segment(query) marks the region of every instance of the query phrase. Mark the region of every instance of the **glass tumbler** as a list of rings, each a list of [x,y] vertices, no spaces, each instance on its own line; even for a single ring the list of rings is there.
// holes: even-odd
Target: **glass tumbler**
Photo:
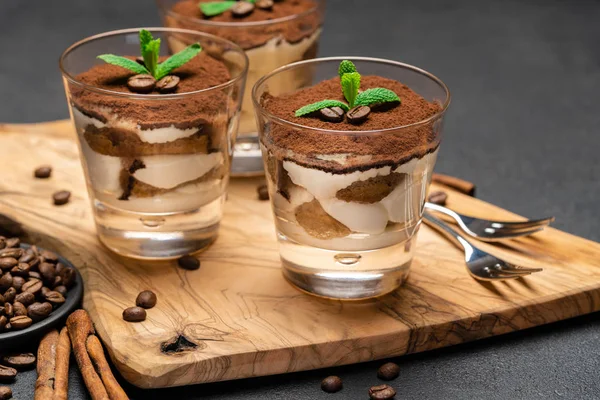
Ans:
[[[251,99],[251,88],[260,78],[277,68],[291,63],[316,57],[324,16],[325,0],[313,0],[314,7],[305,12],[280,18],[261,21],[220,22],[213,19],[206,19],[180,14],[176,5],[184,3],[198,3],[194,0],[157,0],[164,26],[189,29],[213,34],[230,40],[244,49],[250,62],[246,89],[241,112],[239,134],[233,162],[233,175],[254,175],[262,172],[262,163],[257,136],[257,129]],[[312,82],[311,70],[305,69],[294,75],[289,75],[284,79],[272,78],[271,86],[277,85],[284,91],[292,91]],[[181,49],[189,44],[185,42],[178,45]]]
[[[140,56],[139,29],[131,29],[108,32],[87,38],[70,46],[61,56],[60,65],[71,116],[77,135],[82,163],[100,241],[113,251],[124,256],[147,259],[172,258],[204,249],[216,239],[221,218],[244,90],[248,61],[242,49],[234,43],[209,34],[168,28],[148,28],[152,35],[162,41],[161,56],[168,56],[176,51],[168,46],[173,40],[200,44],[205,57],[212,63],[221,62],[220,71],[228,70],[217,85],[198,90],[165,94],[140,94],[122,90],[106,89],[113,83],[122,89],[128,73],[120,78],[104,77],[101,85],[82,80],[81,75],[94,66],[104,63],[96,56],[108,53],[126,56]]]
[[[406,280],[415,251],[415,242],[420,224],[426,195],[440,144],[444,114],[450,102],[450,93],[445,84],[432,74],[410,65],[388,60],[357,57],[332,57],[298,62],[275,70],[257,82],[252,93],[282,263],[284,277],[301,290],[324,297],[339,299],[361,299],[379,296],[395,290]],[[405,126],[369,131],[336,131],[304,126],[272,114],[264,106],[264,100],[290,92],[270,83],[301,75],[315,74],[316,79],[305,86],[337,76],[339,63],[345,59],[351,60],[363,76],[375,75],[401,82],[428,101],[438,103],[439,111],[426,119]],[[353,200],[352,194],[365,182],[376,182],[378,178],[389,179],[391,191],[372,201]],[[335,148],[324,148],[315,152],[314,146],[340,139],[344,142],[361,143],[360,156],[351,153],[337,154]],[[402,146],[382,150],[376,143],[384,134],[404,142]],[[289,137],[311,139],[312,149],[306,151],[289,147]],[[353,167],[337,170],[328,168],[334,159]],[[364,149],[374,149],[366,155]]]

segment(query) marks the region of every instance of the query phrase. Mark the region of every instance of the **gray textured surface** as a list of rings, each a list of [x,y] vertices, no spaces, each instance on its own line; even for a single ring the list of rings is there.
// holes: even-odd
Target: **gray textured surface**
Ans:
[[[598,201],[600,194],[600,140],[598,102],[600,84],[600,3],[596,1],[561,1],[467,0],[439,1],[329,0],[326,28],[321,41],[321,55],[364,55],[395,59],[421,66],[442,78],[450,87],[454,98],[447,120],[445,137],[437,170],[477,182],[479,197],[527,216],[556,215],[557,227],[596,241],[600,240]],[[567,399],[600,398],[600,315],[593,315],[480,342],[398,359],[403,373],[394,383],[401,399],[507,399],[556,398]],[[152,0],[0,0],[0,122],[35,122],[68,117],[57,62],[60,52],[71,43],[93,33],[119,28],[157,25],[159,21]],[[376,383],[377,362],[327,370],[160,391],[141,391],[127,387],[134,399],[365,399],[367,387]],[[326,395],[319,390],[320,379],[333,372],[345,379],[345,389],[337,395]],[[13,387],[16,399],[31,399],[35,372],[21,374]],[[77,372],[72,370],[71,399],[87,398]]]

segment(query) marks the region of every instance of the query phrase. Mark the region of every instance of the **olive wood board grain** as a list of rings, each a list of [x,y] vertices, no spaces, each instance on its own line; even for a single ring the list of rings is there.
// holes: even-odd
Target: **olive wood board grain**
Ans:
[[[150,388],[229,380],[342,365],[430,350],[540,325],[600,310],[600,244],[550,228],[536,235],[500,245],[480,244],[483,248],[511,262],[528,267],[544,267],[544,271],[523,279],[492,283],[475,282],[465,270],[462,252],[424,225],[420,232],[410,276],[402,288],[382,298],[358,302],[333,301],[314,297],[297,291],[282,278],[269,202],[259,201],[255,192],[260,179],[233,180],[230,186],[220,236],[211,248],[199,255],[203,266],[197,271],[184,271],[173,262],[146,262],[124,259],[110,253],[97,240],[77,148],[69,121],[28,125],[0,125],[0,156],[3,171],[0,183],[0,212],[20,220],[30,232],[29,240],[66,256],[81,270],[85,283],[84,307],[90,312],[98,333],[120,373],[135,386]],[[477,199],[449,190],[449,206],[461,212],[489,218],[517,220],[521,217]],[[147,320],[138,324],[122,321],[122,309],[134,305],[137,293],[147,288],[158,294],[158,305],[149,311]],[[52,205],[52,192],[65,189],[73,193],[71,202],[59,207]],[[48,163],[54,167],[52,178],[45,180],[32,178],[35,166]]]

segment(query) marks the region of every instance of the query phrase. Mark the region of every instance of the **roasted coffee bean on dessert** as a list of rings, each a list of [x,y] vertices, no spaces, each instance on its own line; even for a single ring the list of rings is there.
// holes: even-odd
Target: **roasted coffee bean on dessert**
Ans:
[[[31,353],[20,353],[14,354],[6,355],[2,357],[2,364],[19,370],[24,370],[29,369],[34,367],[36,363],[36,356]]]
[[[139,74],[130,77],[127,82],[127,86],[132,92],[141,93],[150,93],[154,88],[156,84],[156,80],[152,75],[146,74]]]
[[[42,303],[36,302],[27,307],[27,314],[32,320],[37,322],[46,318],[49,316],[53,309],[52,305],[47,302]]]
[[[231,11],[232,16],[237,18],[241,18],[245,17],[249,15],[253,12],[255,8],[254,4],[248,1],[239,1],[234,5],[232,6]]]
[[[10,319],[10,323],[12,327],[12,329],[17,330],[19,330],[27,328],[32,325],[33,322],[32,319],[27,316],[15,316]]]
[[[122,315],[124,320],[130,322],[140,322],[145,320],[146,318],[146,312],[144,308],[139,307],[135,306],[137,307],[130,307],[124,310]]]
[[[136,299],[136,305],[143,308],[148,309],[152,308],[156,305],[157,301],[157,297],[155,293],[149,290],[146,290],[139,293]]]
[[[269,195],[268,188],[266,184],[262,184],[257,187],[257,191],[258,197],[259,200],[264,201],[269,200]]]
[[[273,0],[257,0],[255,4],[257,8],[264,10],[270,10],[273,8],[274,2]]]
[[[53,197],[54,205],[63,205],[68,203],[71,195],[72,194],[68,191],[64,190],[53,193]]]
[[[343,386],[342,379],[337,376],[327,376],[321,383],[321,389],[326,392],[329,393],[334,393],[339,391],[342,390]]]
[[[12,390],[10,387],[6,386],[0,386],[0,400],[7,400],[12,399]]]
[[[15,368],[9,367],[2,365],[0,365],[0,382],[12,382],[16,376],[17,375],[17,371]]]
[[[200,261],[196,258],[190,255],[184,255],[178,259],[178,265],[182,268],[188,270],[196,270],[200,268]]]
[[[319,110],[318,113],[320,119],[324,121],[337,123],[343,121],[344,110],[339,107],[334,107],[332,108],[324,108]],[[341,110],[341,113],[338,112]]]
[[[438,191],[431,193],[428,197],[428,202],[443,206],[445,206],[447,201],[447,197],[448,197],[446,193],[442,191]]]
[[[366,121],[371,111],[370,107],[360,105],[362,106],[357,106],[348,111],[346,115],[348,122],[354,125],[360,124]]]
[[[168,75],[160,79],[156,84],[156,89],[161,93],[170,93],[175,91],[180,81],[180,77],[173,75]]]
[[[389,385],[384,384],[380,385],[374,386],[369,389],[369,393],[370,399],[375,400],[386,400],[393,399],[397,392]]]
[[[389,362],[382,365],[378,370],[377,375],[380,379],[388,381],[396,379],[399,376],[400,368],[397,364]]]
[[[45,165],[39,167],[34,170],[34,177],[36,178],[45,179],[50,177],[52,172],[52,168],[49,166]]]

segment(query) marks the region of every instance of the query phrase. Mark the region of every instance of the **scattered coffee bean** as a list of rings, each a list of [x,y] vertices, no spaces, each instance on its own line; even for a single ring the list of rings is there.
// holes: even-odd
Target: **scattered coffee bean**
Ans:
[[[393,399],[396,393],[396,392],[391,386],[383,384],[385,385],[380,385],[374,386],[369,389],[369,393],[370,399],[375,400],[386,400]]]
[[[257,0],[255,4],[257,8],[264,10],[270,10],[273,8],[274,2],[273,0]]]
[[[1,365],[0,366],[0,382],[12,382],[16,376],[18,372],[14,368]]]
[[[344,112],[341,108],[337,107],[333,107],[335,108],[324,108],[319,110],[319,118],[324,121],[337,123],[343,121],[343,118]],[[341,114],[336,110],[342,110]]]
[[[5,293],[3,295],[5,302],[10,303],[14,302],[16,294],[17,294],[16,290],[14,287],[10,287],[12,288],[7,289]]]
[[[55,287],[54,290],[55,291],[61,294],[66,298],[67,294],[67,289],[64,285],[60,285]]]
[[[438,191],[431,193],[428,197],[428,202],[443,206],[445,206],[447,201],[447,197],[448,197],[446,193],[442,191]]]
[[[62,294],[59,293],[55,291],[50,291],[45,294],[44,298],[53,305],[56,306],[63,304],[65,301],[65,299]]]
[[[5,244],[6,248],[19,248],[20,244],[20,240],[18,237],[14,237],[12,238],[6,239]]]
[[[343,386],[342,379],[337,376],[327,376],[321,383],[321,389],[326,392],[329,393],[334,393],[339,391],[342,390]]]
[[[4,270],[9,269],[10,269],[18,264],[18,260],[12,257],[2,257],[4,258],[0,258],[0,269]]]
[[[178,265],[183,268],[187,270],[196,270],[200,268],[200,261],[196,258],[190,255],[184,255],[178,259]]]
[[[24,283],[22,287],[22,291],[25,292],[29,292],[34,294],[34,295],[38,293],[42,289],[43,285],[42,281],[38,279],[33,278]]]
[[[360,124],[366,121],[371,111],[371,109],[367,106],[357,106],[346,112],[346,116],[349,123],[356,125]]]
[[[34,170],[34,177],[36,178],[45,179],[50,177],[52,172],[52,168],[49,166],[45,165],[39,167]]]
[[[59,191],[54,193],[53,196],[54,205],[63,205],[68,203],[71,195],[72,194],[68,191],[62,190],[64,191]]]
[[[27,315],[27,308],[23,304],[19,302],[14,302],[13,305],[14,316],[18,316]]]
[[[6,366],[14,368],[18,370],[26,370],[31,368],[36,365],[36,356],[31,353],[23,353],[17,354],[6,355],[2,357],[2,364],[6,365]]]
[[[173,75],[168,75],[160,79],[156,84],[156,89],[161,93],[170,93],[175,91],[180,81],[180,77]]]
[[[269,200],[269,194],[267,185],[263,184],[257,187],[257,191],[258,197],[259,200],[264,201]]]
[[[0,386],[0,400],[7,400],[12,399],[12,395],[13,395],[11,388],[7,386]]]
[[[48,317],[53,309],[52,305],[47,302],[42,303],[36,302],[27,307],[27,315],[34,321],[39,321]]]
[[[391,362],[387,363],[386,363],[380,367],[377,373],[377,375],[380,379],[388,381],[396,379],[399,376],[400,368],[397,364]]]
[[[139,293],[136,299],[136,305],[139,307],[146,308],[144,309],[149,309],[155,306],[157,302],[157,297],[155,293],[149,290],[146,290]]]
[[[33,323],[32,319],[27,316],[16,316],[12,318],[10,318],[10,323],[12,327],[12,329],[17,330],[19,330],[27,328]]]
[[[140,322],[145,320],[146,318],[146,313],[145,309],[135,306],[137,307],[130,307],[124,310],[122,315],[124,320],[130,322]]]
[[[255,8],[254,4],[249,2],[250,1],[238,1],[231,9],[232,16],[236,18],[241,18],[245,17],[249,15],[253,12]]]
[[[35,301],[35,296],[33,293],[27,292],[24,292],[17,294],[15,298],[15,302],[17,302],[21,303],[26,306],[30,306],[29,305],[34,303]]]
[[[154,88],[156,84],[156,81],[152,75],[146,74],[139,74],[130,77],[127,82],[127,86],[132,92],[139,93],[150,93]]]

